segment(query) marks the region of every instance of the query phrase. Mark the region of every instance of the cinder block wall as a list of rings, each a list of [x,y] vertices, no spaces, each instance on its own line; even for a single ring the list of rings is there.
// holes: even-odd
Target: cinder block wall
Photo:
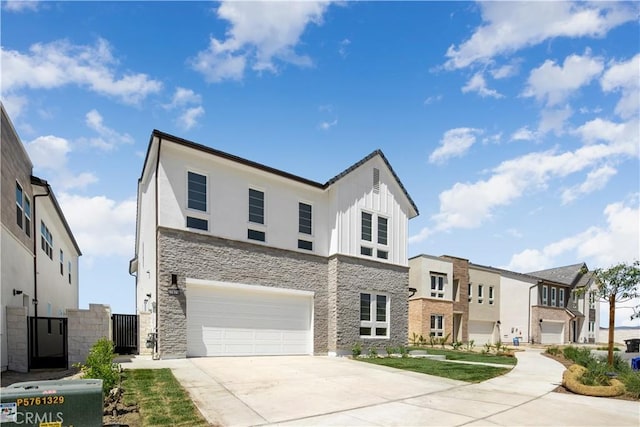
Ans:
[[[91,304],[89,309],[67,309],[68,327],[68,359],[69,365],[76,363],[84,363],[93,344],[101,338],[106,338],[111,339],[112,335],[111,326],[111,310],[109,305]]]
[[[6,307],[6,314],[8,365],[8,369],[17,372],[28,372],[28,367],[29,363],[28,356],[28,328],[27,307]]]
[[[153,332],[152,321],[152,313],[138,313],[138,336],[139,340],[138,345],[139,355],[151,355],[153,352],[153,348],[147,348],[147,338],[149,334]]]

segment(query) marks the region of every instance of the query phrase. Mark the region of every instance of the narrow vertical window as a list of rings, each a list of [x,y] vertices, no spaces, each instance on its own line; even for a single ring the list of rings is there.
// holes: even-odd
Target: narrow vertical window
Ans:
[[[362,212],[361,225],[361,236],[362,240],[368,241],[372,241],[372,215],[366,212]]]
[[[548,288],[547,286],[543,286],[542,299],[542,305],[548,305]]]
[[[360,296],[360,321],[371,321],[371,312],[370,308],[371,300],[371,294],[362,293]]]
[[[25,232],[28,237],[31,237],[31,204],[29,199],[25,194],[24,199],[24,204],[25,226]]]
[[[566,307],[565,306],[565,290],[563,289],[559,289],[558,306],[562,308]]]
[[[188,171],[188,201],[187,208],[207,212],[207,178],[203,175]]]
[[[468,302],[472,302],[472,285],[470,282],[468,285]]]
[[[64,275],[64,254],[62,249],[61,248],[59,253],[60,261],[60,274],[63,275]]]
[[[489,288],[489,304],[492,305],[494,304],[494,288],[495,287],[491,286]]]
[[[16,182],[16,221],[18,226],[22,229],[23,227],[23,217],[24,213],[23,208],[23,190],[21,186]]]
[[[300,202],[299,205],[299,232],[305,234],[312,235],[312,206],[308,204]]]
[[[375,194],[378,194],[380,189],[380,173],[379,169],[375,168],[373,168],[373,189]]]
[[[557,304],[556,297],[557,293],[557,289],[554,287],[552,287],[551,290],[551,306],[556,306]]]
[[[71,284],[72,282],[71,266],[72,267],[71,261],[68,261],[68,283]]]
[[[388,227],[388,222],[387,218],[382,217],[378,216],[378,243],[383,245],[387,245]]]
[[[43,251],[47,254],[50,259],[52,259],[53,249],[53,238],[49,230],[41,220],[41,246]]]
[[[249,189],[249,221],[255,223],[264,224],[264,192],[252,189]]]
[[[478,303],[483,303],[483,286],[484,285],[480,284],[478,286]]]

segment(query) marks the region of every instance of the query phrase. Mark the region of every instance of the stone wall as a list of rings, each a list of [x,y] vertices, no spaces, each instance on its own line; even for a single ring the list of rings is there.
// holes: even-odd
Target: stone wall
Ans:
[[[557,308],[537,305],[531,308],[531,335],[535,341],[535,343],[540,343],[542,336],[541,334],[540,319],[551,321],[560,321],[564,322],[564,334],[563,343],[570,343],[570,323],[571,317],[564,308]]]
[[[90,304],[89,309],[67,309],[68,327],[68,359],[69,365],[76,363],[84,363],[93,344],[101,338],[108,338],[110,341],[112,336],[111,325],[111,311],[109,305]]]
[[[27,307],[6,307],[7,346],[8,354],[8,370],[19,372],[28,372],[29,368],[28,331]]]
[[[410,301],[409,312],[409,339],[413,338],[413,333],[419,336],[422,335],[425,340],[429,341],[431,325],[431,315],[443,315],[444,329],[444,336],[451,334],[448,340],[450,343],[453,339],[453,328],[454,324],[453,319],[453,302],[449,301],[430,298],[418,298]]]
[[[458,340],[464,342],[468,342],[469,338],[468,331],[469,312],[468,289],[468,284],[470,283],[469,272],[469,263],[467,259],[459,258],[448,256],[443,256],[443,258],[451,260],[453,263],[453,279],[458,280],[459,288],[459,300],[454,302],[453,307],[453,312],[462,314],[461,323],[461,337],[458,337]]]
[[[139,340],[138,345],[139,355],[149,355],[153,353],[153,348],[147,348],[147,339],[149,334],[153,332],[152,318],[155,314],[150,313],[138,313],[138,336]]]

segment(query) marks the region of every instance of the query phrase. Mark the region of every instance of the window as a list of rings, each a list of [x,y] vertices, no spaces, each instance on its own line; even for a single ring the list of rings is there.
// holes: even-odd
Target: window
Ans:
[[[589,308],[591,309],[595,309],[595,294],[593,293],[589,293]]]
[[[470,282],[468,285],[468,302],[472,302],[472,285]]]
[[[311,251],[313,250],[313,242],[305,240],[298,239],[298,247],[299,249],[303,249]]]
[[[374,194],[378,194],[380,189],[380,173],[379,169],[375,168],[373,168],[373,188]]]
[[[22,230],[23,226],[23,216],[24,212],[23,207],[23,191],[21,186],[16,182],[16,218],[17,224]]]
[[[25,232],[28,237],[32,236],[31,235],[31,206],[29,198],[25,195],[24,198],[24,203],[25,225]]]
[[[68,282],[70,285],[72,281],[71,268],[72,266],[71,261],[68,261]]]
[[[556,296],[557,294],[557,290],[555,287],[551,287],[551,306],[556,306],[557,304]]]
[[[362,226],[361,235],[362,240],[368,241],[372,241],[372,215],[366,212],[362,212],[361,225]]]
[[[365,293],[360,293],[360,336],[364,337],[381,338],[388,338],[389,334],[389,299],[386,295],[382,295]]]
[[[252,189],[249,189],[249,221],[254,223],[261,224],[265,224],[264,217],[264,192]]]
[[[50,259],[52,259],[53,247],[53,238],[49,230],[41,220],[41,247],[44,252],[48,255]]]
[[[372,256],[373,252],[372,248],[368,247],[361,246],[361,255],[370,256]]]
[[[430,315],[430,336],[435,337],[444,337],[444,328],[443,315]]]
[[[543,290],[542,295],[542,305],[548,305],[548,287],[545,285],[542,290]]]
[[[494,304],[494,288],[493,286],[489,286],[489,304],[492,305]]]
[[[378,250],[377,251],[377,257],[381,259],[388,259],[388,251]]]
[[[433,298],[439,298],[443,299],[444,297],[445,275],[437,274],[431,274],[431,281],[430,296]]]
[[[186,222],[186,226],[189,228],[202,230],[207,231],[208,231],[208,221],[204,219],[187,216]]]
[[[305,234],[312,235],[312,206],[308,204],[300,202],[299,205],[299,232]]]
[[[559,293],[558,304],[559,307],[564,308],[565,306],[565,290],[563,289],[559,289]]]
[[[483,286],[484,285],[480,284],[478,286],[478,303],[483,303]]]
[[[595,322],[593,321],[589,321],[588,330],[589,333],[593,333],[595,330]]]
[[[578,296],[577,292],[573,291],[572,292],[572,299],[574,303],[577,303],[578,297]]]
[[[188,201],[187,208],[207,212],[207,176],[188,171]]]
[[[260,241],[264,242],[266,239],[265,233],[266,232],[249,229],[248,232],[248,239]]]
[[[387,228],[388,222],[387,218],[382,217],[378,216],[378,243],[383,245],[387,245]]]
[[[63,275],[64,275],[64,254],[62,249],[60,249],[60,254],[59,252],[60,258],[60,274]]]

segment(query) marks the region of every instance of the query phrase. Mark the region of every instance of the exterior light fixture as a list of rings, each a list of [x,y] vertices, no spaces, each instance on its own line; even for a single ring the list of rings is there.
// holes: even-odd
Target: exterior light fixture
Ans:
[[[171,287],[168,288],[168,294],[174,296],[176,296],[180,294],[180,290],[177,285],[177,274],[171,274]]]
[[[14,296],[23,294],[23,292],[24,291],[20,290],[13,289],[13,294]]]

